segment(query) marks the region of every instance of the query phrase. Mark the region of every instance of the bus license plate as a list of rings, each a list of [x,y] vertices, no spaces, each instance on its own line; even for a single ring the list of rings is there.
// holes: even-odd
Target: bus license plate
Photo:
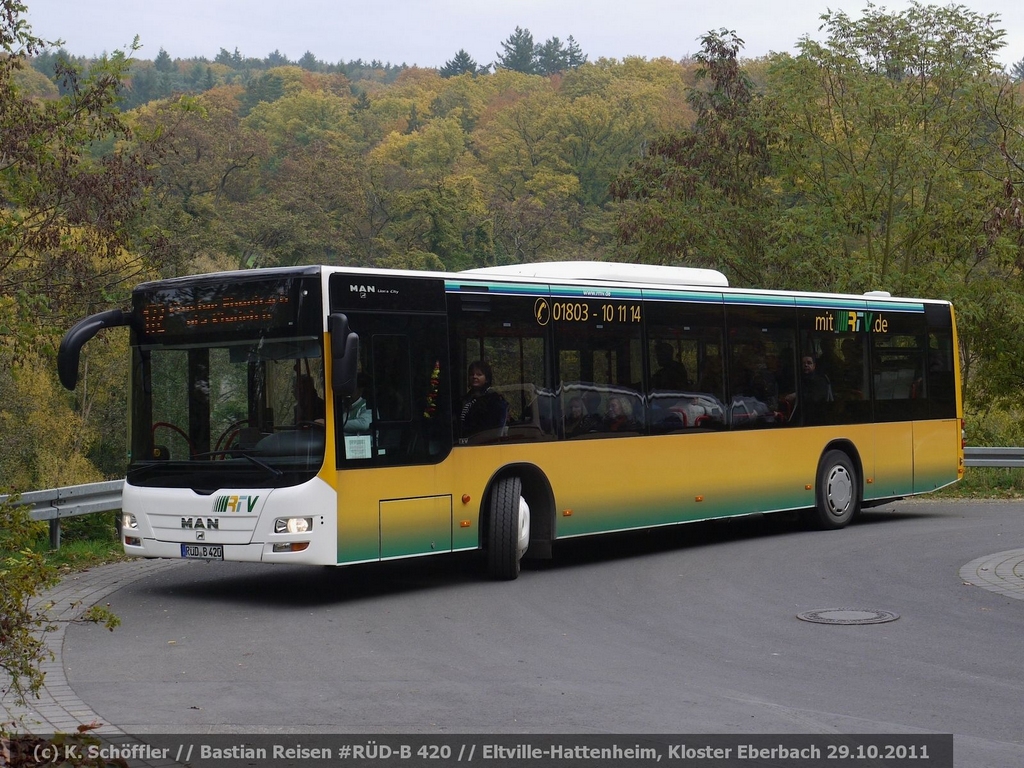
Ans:
[[[187,559],[223,560],[223,545],[203,545],[181,544],[181,557]]]

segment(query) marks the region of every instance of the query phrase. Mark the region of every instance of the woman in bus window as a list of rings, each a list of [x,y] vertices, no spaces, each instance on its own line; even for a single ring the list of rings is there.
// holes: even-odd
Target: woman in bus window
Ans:
[[[638,431],[638,426],[633,417],[633,409],[628,399],[619,395],[614,395],[609,400],[605,426],[606,430],[611,432]]]
[[[508,413],[508,405],[503,396],[492,389],[492,368],[486,361],[475,361],[468,367],[468,382],[469,388],[463,399],[460,415],[460,434],[464,439],[485,430],[500,429],[505,426]]]
[[[573,437],[588,431],[587,412],[582,397],[575,396],[570,399],[564,421],[564,433],[566,437]]]

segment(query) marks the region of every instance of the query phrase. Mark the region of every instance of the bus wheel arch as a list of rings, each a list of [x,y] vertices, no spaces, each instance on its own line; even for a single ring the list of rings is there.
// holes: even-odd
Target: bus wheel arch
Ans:
[[[808,511],[808,519],[814,526],[824,530],[832,530],[842,528],[849,524],[859,511],[863,496],[863,472],[859,453],[850,441],[835,441],[825,447],[819,459],[816,475],[814,508]]]
[[[525,555],[534,558],[550,557],[554,523],[554,502],[551,487],[545,475],[535,466],[527,464],[505,466],[491,478],[481,511],[481,546],[486,552],[488,573],[495,578],[510,580],[518,576],[520,558]],[[519,542],[520,537],[527,532],[523,530],[524,514],[528,528],[528,541]]]

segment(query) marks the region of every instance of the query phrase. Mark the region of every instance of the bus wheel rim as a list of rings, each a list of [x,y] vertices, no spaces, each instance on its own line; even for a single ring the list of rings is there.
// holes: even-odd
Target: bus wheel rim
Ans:
[[[828,476],[826,490],[826,497],[830,513],[838,517],[844,516],[852,503],[853,493],[852,477],[845,467],[838,465],[831,468]]]

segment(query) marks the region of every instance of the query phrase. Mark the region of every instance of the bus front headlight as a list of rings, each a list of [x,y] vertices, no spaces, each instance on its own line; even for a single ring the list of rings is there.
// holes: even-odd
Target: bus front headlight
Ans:
[[[122,518],[122,530],[134,530],[138,529],[138,522],[136,516],[130,513],[123,513]]]
[[[308,532],[312,527],[312,518],[298,517],[300,518],[280,518],[275,521],[274,532],[279,534],[284,533],[288,533],[295,534]]]

